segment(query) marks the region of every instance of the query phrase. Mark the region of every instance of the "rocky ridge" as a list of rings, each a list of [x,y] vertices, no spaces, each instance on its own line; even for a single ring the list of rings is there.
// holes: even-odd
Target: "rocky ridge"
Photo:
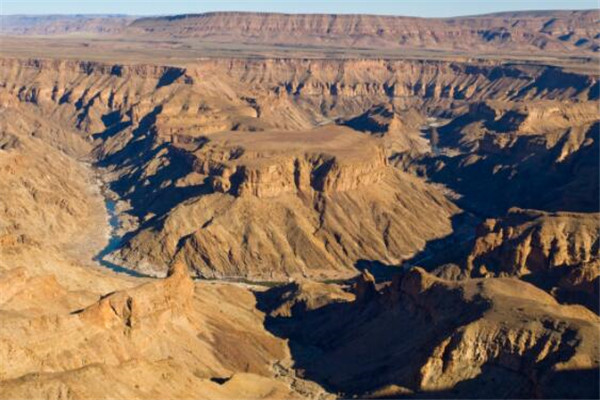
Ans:
[[[199,391],[208,398],[220,399],[241,396],[249,398],[302,398],[325,394],[318,386],[293,378],[297,388],[303,387],[302,396],[284,380],[278,379],[271,365],[277,361],[280,368],[290,362],[285,343],[264,331],[260,314],[252,308],[253,296],[247,290],[226,285],[194,284],[184,264],[174,264],[166,279],[148,282],[134,288],[107,294],[81,309],[74,309],[70,306],[40,315],[31,315],[26,308],[9,317],[5,315],[0,334],[0,353],[5,361],[0,372],[2,398],[32,398],[67,395],[74,398],[112,398],[116,395],[131,398],[145,398],[149,396],[168,396],[176,398],[188,398]],[[25,290],[34,290],[48,302],[54,303],[59,299],[72,299],[78,294],[61,288],[62,292],[51,289],[38,278],[35,282],[30,279],[27,285],[13,287],[14,295],[26,299]],[[8,303],[4,299],[0,307],[7,311]],[[6,276],[0,276],[0,285],[5,283]],[[109,391],[103,382],[111,382]]]
[[[583,307],[559,305],[551,296],[527,283],[512,278],[474,279],[458,282],[439,279],[417,267],[395,277],[391,283],[380,285],[366,272],[356,281],[357,301],[334,301],[311,310],[292,308],[291,318],[274,307],[268,325],[277,335],[291,339],[297,366],[310,378],[322,383],[327,388],[349,395],[379,398],[417,398],[428,397],[461,398],[475,392],[480,396],[509,397],[561,397],[568,392],[571,396],[592,397],[597,393],[597,376],[598,360],[597,355],[598,317]],[[314,291],[315,298],[324,298],[319,290]],[[583,392],[574,393],[574,386]]]
[[[61,35],[83,32],[106,36],[182,39],[192,38],[225,43],[250,43],[264,45],[275,44],[295,47],[316,46],[335,48],[426,49],[478,52],[491,51],[549,53],[567,52],[577,55],[592,55],[598,52],[598,25],[596,10],[575,11],[538,11],[491,14],[477,16],[446,18],[424,18],[366,15],[287,14],[223,12],[138,18],[122,16],[82,16],[78,17],[44,16],[3,16],[2,33],[25,35]]]
[[[588,102],[594,98],[595,76],[571,74],[552,67],[505,66],[495,63],[472,64],[436,62],[268,60],[264,61],[210,60],[186,68],[143,65],[113,65],[64,61],[3,59],[3,83],[7,95],[59,116],[95,140],[99,165],[113,171],[111,188],[128,202],[141,226],[113,256],[114,260],[145,272],[164,273],[161,266],[179,256],[203,276],[241,276],[276,279],[291,275],[346,276],[353,274],[352,266],[358,259],[375,259],[397,264],[424,246],[425,241],[449,231],[449,218],[455,211],[436,190],[392,169],[383,156],[403,149],[389,144],[405,130],[394,126],[380,140],[334,126],[339,116],[359,115],[386,104],[391,124],[415,110],[420,110],[409,125],[415,143],[424,113],[449,117],[462,114],[473,103],[485,99],[499,103],[513,101],[555,102],[565,98],[579,103],[579,115],[589,112]],[[278,222],[259,235],[245,215],[258,219],[257,212],[264,212]],[[420,208],[424,213],[441,217],[414,235]],[[353,209],[358,219],[372,222],[360,228],[341,218],[340,210]],[[548,74],[563,76],[574,84],[559,86],[548,83]],[[409,207],[415,219],[410,242],[405,224]],[[218,242],[227,248],[227,257],[209,252]],[[376,184],[382,188],[378,192],[357,190]],[[218,205],[218,213],[198,212]],[[253,244],[245,239],[251,236],[264,238]],[[403,188],[403,200],[398,205],[398,188]],[[252,273],[248,266],[265,265]],[[351,152],[352,146],[367,151]],[[439,138],[442,144],[452,135]],[[427,153],[426,145],[416,152]],[[244,219],[249,225],[234,223]],[[282,266],[274,272],[270,265]],[[194,222],[181,224],[183,218]]]

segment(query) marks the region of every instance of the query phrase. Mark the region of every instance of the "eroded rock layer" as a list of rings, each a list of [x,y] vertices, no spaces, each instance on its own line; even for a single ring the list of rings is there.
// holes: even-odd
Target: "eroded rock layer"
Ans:
[[[172,266],[167,279],[148,282],[134,288],[107,294],[79,309],[71,302],[82,294],[49,287],[42,278],[23,280],[23,273],[11,271],[0,276],[0,285],[8,284],[18,273],[21,278],[12,283],[10,300],[2,299],[3,321],[0,331],[0,356],[3,360],[0,376],[0,398],[107,398],[122,397],[140,399],[152,397],[189,398],[201,393],[203,397],[218,399],[238,397],[251,398],[302,398],[326,394],[317,385],[302,381],[289,372],[289,377],[276,379],[289,365],[289,354],[284,342],[265,331],[262,325],[262,315],[253,308],[254,298],[248,290],[231,286],[206,284],[194,285],[183,263]],[[37,301],[26,295],[35,290]],[[48,304],[57,305],[54,310],[48,309]]]
[[[224,14],[133,20],[119,17],[35,18],[1,26],[0,30],[26,34],[85,33],[61,38],[48,59],[23,57],[34,50],[17,46],[0,59],[0,360],[0,399],[196,398],[295,398],[332,399],[335,395],[386,398],[574,398],[598,398],[598,239],[598,74],[586,72],[598,49],[595,14],[591,12],[522,13],[430,21],[369,16],[300,16]],[[326,59],[261,57],[197,59],[194,46],[219,39],[219,48],[242,39],[254,53],[256,41],[283,51],[317,43],[324,51],[365,52],[367,59]],[[486,53],[487,60],[439,53],[438,61],[423,61],[422,48]],[[380,60],[379,49],[415,49],[420,49],[401,61]],[[521,61],[515,64],[495,58],[497,50]],[[101,48],[107,51],[89,57],[107,62],[78,61]],[[195,281],[190,278],[233,278],[221,282]],[[569,59],[568,69],[546,64]],[[78,56],[61,57],[76,45]],[[544,51],[544,62],[527,63]],[[101,35],[96,42],[86,39],[91,32]],[[13,36],[5,43],[29,43]]]
[[[398,264],[424,247],[426,241],[449,234],[451,216],[458,211],[437,189],[392,168],[386,159],[404,152],[423,154],[431,150],[418,129],[429,114],[458,118],[447,127],[457,125],[463,112],[484,99],[495,102],[494,110],[507,117],[491,117],[495,125],[517,124],[514,129],[528,133],[537,125],[533,119],[549,120],[537,111],[504,111],[502,104],[546,104],[569,99],[577,104],[559,107],[556,122],[547,129],[567,129],[574,118],[586,125],[595,119],[589,102],[595,97],[596,77],[565,72],[557,68],[503,65],[498,63],[414,62],[400,61],[212,60],[185,67],[162,67],[150,65],[113,65],[64,61],[3,59],[2,83],[7,101],[32,104],[45,115],[52,115],[85,133],[94,144],[98,165],[110,170],[111,187],[128,206],[135,221],[120,248],[112,253],[112,261],[149,273],[164,274],[164,266],[177,257],[204,277],[238,276],[279,279],[292,275],[338,277],[354,275],[353,264],[362,259]],[[452,134],[440,129],[440,145],[446,146]],[[569,153],[584,140],[574,137]],[[557,85],[552,77],[570,81],[568,85]]]
[[[104,37],[144,38],[182,40],[191,38],[212,42],[232,44],[248,43],[264,45],[358,49],[426,49],[477,52],[497,52],[500,48],[504,55],[510,52],[521,53],[565,53],[593,55],[599,49],[597,13],[593,10],[575,11],[537,11],[500,13],[477,16],[446,18],[424,18],[366,15],[285,14],[224,12],[139,18],[120,16],[3,16],[0,33],[24,35],[45,35],[86,33]]]
[[[297,367],[309,378],[320,382],[329,389],[349,395],[379,398],[463,398],[468,396],[514,398],[596,397],[598,393],[598,317],[583,306],[561,306],[551,296],[527,283],[511,278],[476,279],[458,282],[439,279],[418,268],[414,268],[385,285],[377,285],[370,274],[364,273],[355,284],[356,300],[340,299],[333,289],[326,295],[323,287],[303,286],[301,290],[290,288],[287,292],[296,291],[307,307],[289,307],[297,301],[296,297],[265,294],[259,295],[259,305],[271,313],[269,325],[278,335],[290,338]],[[290,317],[280,310],[292,310]]]

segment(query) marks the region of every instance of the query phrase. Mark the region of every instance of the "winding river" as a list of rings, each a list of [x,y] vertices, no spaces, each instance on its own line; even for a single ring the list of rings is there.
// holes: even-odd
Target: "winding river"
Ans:
[[[151,276],[137,272],[137,271],[126,268],[107,260],[106,257],[120,246],[122,239],[118,232],[120,223],[118,214],[116,210],[116,202],[105,197],[105,207],[109,217],[108,221],[110,226],[111,231],[109,241],[107,245],[94,259],[101,265],[114,271],[114,272],[123,273],[136,277],[151,277]]]

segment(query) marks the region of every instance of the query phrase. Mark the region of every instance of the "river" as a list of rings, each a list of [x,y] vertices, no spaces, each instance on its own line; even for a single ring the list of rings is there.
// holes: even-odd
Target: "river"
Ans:
[[[118,249],[122,241],[122,237],[118,233],[120,225],[119,218],[116,208],[116,202],[105,197],[105,207],[109,217],[108,221],[110,226],[110,237],[107,246],[94,258],[99,264],[116,272],[123,273],[136,277],[152,277],[138,272],[124,267],[107,260],[106,257],[115,250]]]

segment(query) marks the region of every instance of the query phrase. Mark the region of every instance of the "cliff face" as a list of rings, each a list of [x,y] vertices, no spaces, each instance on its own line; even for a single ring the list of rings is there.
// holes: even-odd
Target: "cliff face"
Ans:
[[[507,50],[554,51],[597,51],[598,44],[594,35],[597,28],[594,10],[580,12],[548,14],[523,13],[492,15],[466,18],[434,19],[357,15],[299,15],[215,13],[200,15],[188,15],[171,18],[148,18],[135,21],[129,26],[130,30],[173,37],[218,37],[229,41],[236,40],[265,43],[281,43],[299,45],[328,45],[362,47],[401,48],[456,49],[470,50],[503,48]]]
[[[598,255],[599,248],[598,227],[598,215],[559,213],[552,214],[514,209],[505,218],[487,220],[478,230],[478,236],[469,261],[471,269],[476,267],[485,265],[491,271],[520,275],[565,266],[570,266],[590,261]]]
[[[1,398],[59,398],[66,394],[73,398],[112,398],[117,395],[140,400],[150,395],[185,399],[201,392],[205,398],[218,399],[239,397],[262,398],[302,398],[325,395],[316,384],[306,383],[290,374],[289,380],[277,375],[271,366],[277,361],[280,375],[290,363],[288,351],[284,342],[265,331],[262,325],[262,314],[253,308],[254,298],[248,290],[228,285],[194,285],[184,264],[173,265],[166,279],[143,283],[136,287],[106,294],[95,300],[84,295],[79,291],[70,291],[53,282],[51,276],[31,278],[26,272],[10,271],[0,276],[0,287],[10,286],[10,297],[1,299],[0,355],[4,361],[0,369]],[[291,388],[291,379],[303,394]]]
[[[95,174],[90,165],[80,161],[88,154],[92,146],[76,131],[40,113],[36,106],[22,103],[15,97],[2,91],[0,118],[0,228],[0,271],[25,266],[29,272],[48,274],[63,271],[57,278],[59,282],[72,288],[81,287],[81,281],[97,280],[96,272],[81,267],[81,259],[86,267],[105,244],[107,231],[103,229],[106,219],[102,198],[98,189]],[[106,288],[105,283],[98,279],[98,288]]]
[[[597,350],[597,331],[598,317],[582,306],[560,306],[550,295],[525,282],[507,278],[474,279],[460,282],[442,280],[430,275],[420,268],[415,268],[403,274],[396,275],[391,283],[377,285],[368,272],[358,277],[355,286],[357,300],[340,299],[333,290],[324,295],[325,287],[301,287],[305,305],[320,299],[319,305],[312,308],[291,308],[291,316],[282,317],[274,299],[279,298],[282,306],[289,305],[287,296],[277,297],[278,288],[259,297],[259,306],[271,311],[269,327],[292,341],[297,366],[309,377],[347,395],[397,398],[401,396],[459,398],[467,396],[524,397],[544,398],[564,395],[566,386],[573,396],[594,396],[597,392],[598,356],[589,357],[590,353]]]
[[[511,209],[505,217],[485,221],[477,230],[474,244],[466,259],[465,267],[470,274],[476,276],[518,276],[533,282],[546,290],[563,302],[583,304],[598,313],[597,299],[600,292],[599,243],[598,231],[600,220],[599,214],[559,213],[550,213],[528,210]]]
[[[194,148],[194,172],[208,176],[209,183],[212,190],[237,196],[252,195],[263,198],[300,192],[313,196],[317,193],[329,193],[353,190],[363,185],[374,185],[381,181],[387,166],[387,158],[377,142],[369,140],[352,131],[334,127],[325,128],[295,132],[241,133],[230,133],[210,136],[210,140],[193,147],[183,144],[178,146],[190,149]]]
[[[292,275],[331,277],[353,275],[353,264],[362,259],[399,263],[424,247],[426,241],[450,233],[450,216],[458,211],[439,190],[393,169],[386,160],[399,151],[428,152],[430,147],[424,144],[418,127],[430,114],[456,118],[455,126],[470,104],[479,104],[510,116],[484,122],[490,126],[515,124],[525,133],[548,115],[546,103],[570,98],[575,104],[558,109],[557,126],[563,130],[574,120],[584,124],[595,118],[590,112],[596,78],[549,67],[515,66],[488,62],[476,63],[402,61],[206,60],[189,67],[163,67],[151,65],[115,65],[66,61],[2,59],[2,85],[5,97],[16,104],[31,104],[44,115],[52,115],[86,133],[94,143],[98,165],[111,171],[111,188],[129,204],[131,214],[139,223],[112,256],[113,261],[147,272],[164,274],[163,265],[178,257],[204,277],[235,276],[276,279]],[[508,108],[502,104],[541,104],[546,113],[537,115],[534,106]],[[569,85],[557,85],[548,74],[571,81]],[[444,145],[454,134],[441,131],[440,143]],[[361,118],[366,120],[368,127],[360,127]],[[382,132],[366,134],[374,127]]]
[[[596,161],[598,157],[598,116],[595,101],[561,102],[554,100],[540,100],[528,102],[475,102],[448,123],[438,129],[440,157],[426,155],[412,160],[411,168],[420,169],[435,181],[443,183],[465,196],[458,202],[485,215],[497,216],[505,214],[509,208],[516,207],[549,211],[597,212],[600,208],[597,198],[589,193],[598,191],[599,174]]]
[[[530,52],[568,52],[591,55],[598,51],[599,44],[596,35],[598,28],[597,15],[594,10],[579,11],[524,12],[441,19],[364,15],[325,15],[321,14],[293,15],[266,13],[214,13],[143,18],[96,16],[71,17],[51,16],[30,17],[16,16],[3,17],[2,32],[13,34],[36,34],[40,35],[65,34],[83,32],[106,36],[116,35],[132,38],[142,35],[146,38],[164,38],[177,39],[196,38],[223,43],[250,43],[286,45],[295,47],[310,46],[382,49],[421,49],[477,51]]]
[[[55,102],[62,98],[63,102],[74,103],[81,99],[86,105],[88,100],[97,95],[101,103],[108,102],[110,90],[101,90],[117,80],[130,80],[132,84],[113,86],[115,106],[120,106],[123,100],[134,101],[126,95],[136,88],[142,95],[145,91],[171,86],[189,85],[206,90],[204,96],[224,90],[227,98],[233,95],[240,100],[245,97],[244,106],[256,109],[256,105],[250,106],[253,96],[244,96],[249,89],[260,90],[271,98],[294,96],[310,98],[315,97],[333,100],[347,104],[350,97],[366,97],[384,99],[410,97],[439,100],[494,100],[573,99],[593,99],[597,97],[596,77],[564,71],[555,67],[514,65],[491,61],[473,62],[359,60],[309,60],[295,59],[249,60],[224,59],[218,60],[201,60],[193,65],[185,67],[172,67],[152,65],[118,65],[94,62],[2,58],[3,87],[15,86],[26,78],[33,78],[20,94],[25,97],[34,98],[40,96]],[[54,78],[57,74],[61,77],[54,86],[54,81],[44,81],[44,75]],[[87,79],[73,79],[86,73]]]

